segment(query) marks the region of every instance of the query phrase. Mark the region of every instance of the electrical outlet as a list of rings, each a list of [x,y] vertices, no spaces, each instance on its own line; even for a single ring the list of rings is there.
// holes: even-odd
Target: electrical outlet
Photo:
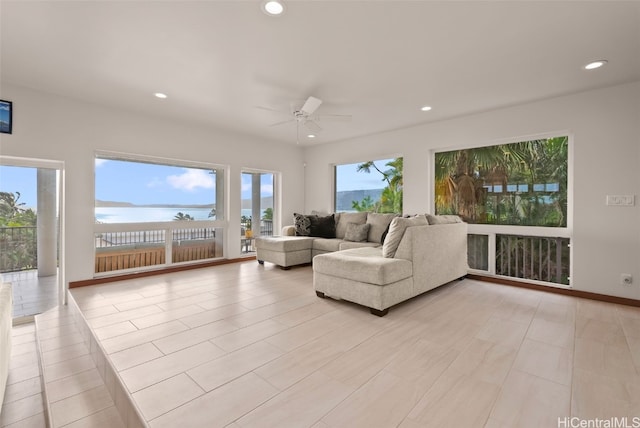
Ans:
[[[607,195],[606,200],[606,206],[635,206],[635,195]]]
[[[627,286],[632,285],[633,281],[632,275],[630,274],[621,274],[620,277],[620,283],[621,285],[625,285]]]

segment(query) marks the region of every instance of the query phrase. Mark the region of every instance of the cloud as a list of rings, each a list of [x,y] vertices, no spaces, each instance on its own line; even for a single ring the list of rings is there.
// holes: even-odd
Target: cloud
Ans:
[[[99,167],[103,165],[109,161],[110,160],[106,159],[96,158],[95,161],[95,167]]]
[[[147,183],[147,187],[152,188],[157,187],[161,187],[164,183],[161,179],[157,177],[153,177],[150,182]]]
[[[273,194],[273,184],[264,184],[262,185],[261,186],[261,195],[266,196],[274,195]]]
[[[166,178],[167,183],[171,186],[176,189],[191,191],[195,191],[198,188],[210,189],[215,188],[215,183],[214,176],[205,170],[193,169],[185,169],[185,173],[178,175],[171,175]]]

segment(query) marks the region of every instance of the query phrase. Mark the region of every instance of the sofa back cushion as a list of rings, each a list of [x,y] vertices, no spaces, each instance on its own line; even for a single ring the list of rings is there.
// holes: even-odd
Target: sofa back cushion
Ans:
[[[392,214],[372,213],[368,213],[366,223],[370,225],[368,233],[367,241],[372,242],[378,243],[382,244],[382,238],[385,231],[389,228],[390,224],[394,218],[398,216],[398,214],[390,213]]]
[[[407,227],[428,225],[425,215],[417,215],[414,217],[395,217],[391,222],[388,233],[383,244],[383,257],[392,258],[394,257],[401,240]]]
[[[444,224],[461,223],[462,219],[456,215],[438,215],[426,214],[427,221],[431,225],[440,224]]]
[[[367,212],[342,212],[336,215],[337,220],[336,225],[336,238],[344,239],[348,224],[351,223],[361,224],[365,224],[367,220]]]

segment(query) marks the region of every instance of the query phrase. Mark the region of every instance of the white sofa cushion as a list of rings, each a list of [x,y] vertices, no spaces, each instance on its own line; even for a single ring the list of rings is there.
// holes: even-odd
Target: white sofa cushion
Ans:
[[[409,260],[386,258],[381,257],[381,247],[363,247],[336,252],[319,255],[314,258],[313,265],[314,271],[337,277],[370,284],[379,285],[391,284],[412,276],[412,264]]]
[[[396,214],[371,213],[368,213],[366,223],[370,225],[368,233],[367,241],[371,242],[382,243],[382,236],[387,229],[394,218],[399,216]]]
[[[340,245],[343,241],[340,239],[316,238],[313,239],[312,249],[326,252],[330,252],[339,251]]]
[[[366,223],[367,224],[348,223],[344,238],[345,241],[358,242],[367,241],[368,235],[370,228],[370,224]]]
[[[336,214],[336,238],[344,239],[348,223],[365,224],[367,219],[367,212],[342,212]]]
[[[399,244],[407,227],[428,225],[425,215],[416,215],[418,216],[408,218],[402,217],[397,217],[392,220],[389,229],[389,231],[385,239],[382,249],[382,253],[384,257],[390,258],[394,257]]]

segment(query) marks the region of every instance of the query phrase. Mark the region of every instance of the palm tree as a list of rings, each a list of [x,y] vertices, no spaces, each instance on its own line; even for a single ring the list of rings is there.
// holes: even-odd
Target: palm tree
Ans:
[[[25,211],[24,207],[25,203],[18,202],[21,196],[20,192],[11,193],[9,192],[0,192],[0,216],[5,218],[10,219],[21,213]]]
[[[378,212],[402,213],[403,189],[403,158],[399,157],[389,161],[384,165],[390,168],[383,171],[376,165],[374,161],[368,161],[358,165],[357,170],[359,172],[371,173],[372,168],[382,175],[382,181],[386,182],[386,186],[383,190],[380,200],[371,207],[369,201],[363,200],[360,204],[356,201],[353,202],[354,209],[365,211],[372,210]]]
[[[193,221],[194,219],[191,215],[182,213],[183,212],[179,212],[174,216],[174,220],[179,221]]]

